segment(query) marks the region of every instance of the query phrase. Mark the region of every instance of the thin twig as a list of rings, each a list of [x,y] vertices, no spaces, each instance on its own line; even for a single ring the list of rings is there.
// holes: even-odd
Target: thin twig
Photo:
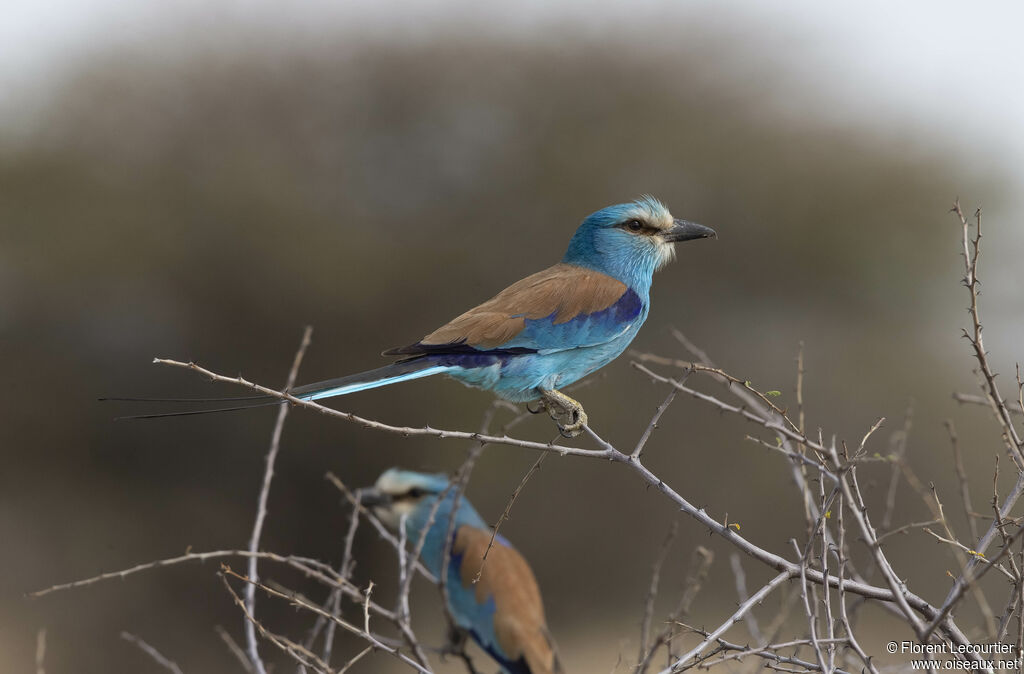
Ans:
[[[639,459],[646,444],[661,418],[664,413],[676,397],[677,391],[673,387],[664,401],[656,410],[650,422],[642,434],[631,455],[633,459]],[[692,370],[683,374],[681,381],[684,381]]]
[[[797,672],[808,671],[823,671],[820,664],[778,654],[779,650],[799,647],[809,645],[810,641],[803,639],[780,643],[773,643],[760,648],[739,646],[719,638],[716,642],[722,651],[732,651],[715,659],[708,655],[683,669],[687,670],[696,667],[703,669],[710,669],[719,664],[748,657],[757,657],[765,660],[762,666],[777,671]],[[793,664],[804,668],[804,670],[792,670],[778,666],[778,663]],[[844,670],[836,668],[834,674],[850,674]],[[701,630],[690,628],[701,635]]]
[[[896,602],[907,621],[923,641],[926,639],[922,636],[925,626],[921,619],[909,604],[910,593],[893,569],[878,542],[876,533],[868,518],[867,509],[860,491],[856,475],[856,465],[852,464],[839,481],[851,514],[868,546],[877,568],[882,572]],[[867,438],[881,425],[881,420],[875,424],[862,441],[858,453],[863,451]],[[842,464],[834,445],[830,450],[835,465]]]
[[[244,601],[235,591],[227,580],[227,575],[232,575],[246,581],[245,577],[234,573],[227,566],[222,566],[221,580],[226,589],[247,620],[253,624],[259,635],[276,646],[305,667],[309,667],[321,674],[333,674],[332,670],[315,655],[298,644],[283,636],[270,631],[250,614],[246,609]],[[272,591],[268,586],[258,585],[268,591]]]
[[[847,607],[847,599],[841,582],[838,587],[838,597],[840,609],[840,618],[848,643],[857,654],[866,669],[873,674],[879,674],[872,660],[863,649],[856,637],[854,631]],[[840,502],[837,508],[837,525],[839,541],[834,551],[837,556],[837,573],[842,579],[847,561],[845,536],[846,534],[844,514],[845,507],[842,495],[839,495]]]
[[[630,350],[630,355],[641,362],[651,362],[657,364],[679,366],[688,372],[701,372],[711,374],[719,377],[728,383],[740,386],[759,398],[762,403],[787,422],[792,430],[800,431],[798,424],[790,420],[785,410],[781,409],[764,394],[754,388],[749,380],[744,380],[734,376],[716,367],[703,363],[696,363],[666,358],[652,354],[638,352]],[[676,332],[677,338],[682,337],[681,333]]]
[[[189,553],[176,557],[158,560],[141,564],[118,571],[104,573],[85,579],[54,585],[47,588],[29,593],[27,597],[38,598],[56,592],[83,587],[109,580],[120,579],[144,571],[190,562],[200,562],[227,557],[246,557],[254,556],[288,565],[310,576],[318,577],[332,585],[338,580],[334,576],[335,572],[327,565],[319,561],[297,556],[286,556],[264,551],[255,553],[245,550],[221,550],[198,553]]]
[[[968,548],[958,541],[953,539],[943,537],[926,527],[924,531],[932,536],[939,541],[957,548],[971,556],[986,564],[993,564],[982,555],[975,551]],[[1014,578],[1013,574],[1002,566],[997,564],[994,564],[999,571],[1006,577],[1012,581]]]
[[[407,554],[406,545],[406,525],[407,515],[403,514],[400,518],[398,527],[399,541],[397,548],[399,565],[399,576],[398,580],[399,590],[395,612],[403,637],[412,650],[418,663],[425,667],[429,666],[428,661],[412,631],[409,598],[412,580],[415,575],[410,566],[419,560],[428,533],[432,527],[438,511],[452,484],[439,495],[429,511],[427,519],[411,554]],[[372,581],[367,591],[366,606],[369,606],[369,594],[373,586]]]
[[[480,567],[472,581],[475,585],[480,579],[486,562],[500,528],[503,523],[509,519],[511,509],[529,480],[540,468],[547,455],[549,454],[545,453],[540,455],[527,472],[513,492],[502,513],[492,530],[489,541],[482,558]]]
[[[40,628],[37,632],[35,656],[35,664],[36,674],[45,674],[46,635],[48,631],[44,628]]]
[[[151,659],[165,669],[175,674],[184,674],[176,663],[162,655],[158,650],[137,636],[126,631],[122,631],[119,636],[124,640],[134,644],[142,651],[148,655]]]
[[[444,546],[438,585],[446,618],[452,634],[462,629],[452,609],[450,590],[447,583],[455,539],[456,519],[463,494],[476,462],[486,446],[485,442],[478,442],[471,447],[465,460],[451,480],[450,485],[454,491],[445,534],[442,540],[448,542]],[[482,434],[487,434],[497,409],[496,404],[492,404],[484,415],[480,428]],[[474,669],[471,661],[462,647],[459,656],[470,671]]]
[[[958,437],[954,424],[950,419],[944,422],[950,440],[954,461],[954,465],[960,489],[961,502],[970,531],[971,541],[977,541],[979,536],[976,521],[977,515],[974,510],[971,501],[968,479],[964,465]]]
[[[991,406],[990,400],[986,396],[982,396],[974,394],[969,394],[955,391],[952,395],[953,399],[960,403],[978,405],[987,407]],[[1008,410],[1012,415],[1024,415],[1024,412],[1019,407],[1009,407]]]
[[[880,543],[886,539],[893,536],[907,533],[914,529],[918,529],[941,523],[942,520],[934,519],[926,521],[909,523],[895,528],[877,536],[877,542]]]
[[[831,516],[832,505],[840,490],[838,485],[826,499],[824,491],[824,478],[818,478],[820,509],[824,514],[822,522],[822,532],[819,536],[820,544],[820,562],[822,574],[829,575],[829,547],[828,538],[824,533],[828,528],[828,520]],[[826,635],[824,639],[826,646],[827,662],[822,662],[823,670],[830,674],[836,669],[835,660],[836,653],[835,626],[831,597],[831,589],[826,585],[821,588],[823,595],[824,616]]]
[[[215,625],[214,630],[225,644],[228,649],[237,660],[247,674],[252,674],[253,670],[252,666],[247,657],[244,651],[225,629],[219,625]]]
[[[958,582],[954,587],[953,593],[945,603],[932,621],[923,632],[923,637],[928,637],[941,623],[949,614],[952,609],[970,586],[978,581],[1005,556],[1009,553],[1012,542],[1021,536],[1024,531],[1024,526],[1009,537],[1007,545],[991,560],[986,560],[988,563],[979,570],[968,577],[966,570],[960,577],[964,582]]]
[[[733,613],[725,622],[712,632],[697,646],[682,656],[670,667],[664,670],[659,674],[669,674],[680,671],[685,664],[699,655],[714,641],[741,619],[743,615],[762,600],[782,583],[792,578],[792,573],[788,570],[779,574],[756,592]]]
[[[348,671],[364,657],[368,654],[374,651],[374,646],[370,645],[353,657],[339,670],[337,674],[343,674]]]
[[[1019,471],[1024,469],[1024,443],[1013,424],[1008,407],[999,392],[996,380],[996,376],[989,363],[983,341],[983,331],[978,300],[979,291],[978,266],[980,256],[981,228],[981,209],[975,211],[975,237],[971,239],[969,233],[969,224],[960,207],[958,199],[952,209],[960,220],[962,231],[962,240],[965,269],[964,285],[968,290],[970,299],[969,312],[972,322],[972,330],[962,332],[972,347],[985,383],[984,389],[994,414],[1001,426],[1008,449]],[[969,250],[969,244],[973,251]]]
[[[678,533],[678,522],[673,522],[663,542],[652,568],[651,581],[644,605],[644,611],[641,623],[641,632],[638,662],[642,662],[647,654],[650,631],[662,568],[672,544]]]
[[[749,595],[746,584],[746,577],[740,556],[736,553],[730,554],[730,563],[735,581],[736,589],[738,598],[741,603],[749,600]],[[761,631],[756,618],[752,612],[747,612],[744,616],[748,631],[753,639],[757,642],[761,642],[763,639]]]
[[[359,508],[353,508],[350,515],[349,525],[344,543],[342,560],[338,567],[338,574],[347,580],[351,578],[355,563],[353,552],[354,541],[360,518],[360,512]],[[317,631],[322,627],[324,631],[324,638],[320,658],[330,664],[336,628],[335,623],[319,617],[307,641],[307,647],[312,648],[312,644],[315,640]],[[332,615],[337,615],[340,609],[341,593],[337,588],[329,594],[327,604]]]
[[[268,452],[265,459],[265,470],[258,498],[257,514],[254,522],[248,547],[249,551],[254,553],[258,551],[263,527],[266,517],[270,489],[284,425],[289,409],[287,405],[281,405],[279,409]],[[244,598],[247,616],[253,617],[244,623],[248,657],[257,674],[266,674],[266,667],[259,655],[255,629],[255,586],[251,584],[244,587]],[[287,378],[285,390],[289,390],[294,386],[300,365],[311,340],[312,326],[306,326]],[[258,581],[258,557],[253,556],[248,559],[248,575],[254,581]]]
[[[376,649],[389,653],[422,674],[431,674],[431,670],[402,653],[396,646],[391,645],[376,635],[337,616],[332,615],[315,605],[302,599],[294,594],[287,594],[261,583],[254,583],[258,588],[271,596],[289,601],[294,606],[324,617],[337,623],[339,627],[365,640]],[[223,580],[227,586],[226,576],[229,575],[250,584],[249,579],[236,573],[226,566],[222,566]],[[375,605],[363,594],[365,604],[372,610]],[[301,648],[298,644],[288,643],[290,647],[297,649]],[[238,597],[229,586],[229,590],[233,596]],[[315,655],[308,653],[309,657],[317,659]],[[257,625],[257,630],[262,630],[262,626]]]
[[[900,467],[905,461],[908,446],[908,442],[913,419],[913,401],[909,401],[904,416],[904,425],[902,430],[894,434],[894,448],[891,453],[892,461],[890,476],[890,482],[886,500],[886,505],[880,526],[881,530],[888,530],[891,526],[893,515],[895,511],[897,491],[899,483]]]
[[[702,546],[697,546],[692,553],[689,567],[678,604],[668,619],[666,626],[659,635],[655,638],[637,667],[637,674],[644,674],[647,670],[657,651],[663,645],[667,647],[669,662],[673,661],[675,656],[673,649],[673,639],[677,636],[680,624],[688,619],[692,604],[703,586],[714,560],[714,552]]]

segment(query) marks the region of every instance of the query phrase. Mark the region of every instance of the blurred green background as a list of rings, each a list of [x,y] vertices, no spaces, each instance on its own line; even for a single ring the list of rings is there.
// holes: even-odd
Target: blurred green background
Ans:
[[[0,671],[29,670],[37,628],[48,628],[48,671],[159,671],[117,633],[128,628],[190,671],[236,671],[214,625],[240,633],[241,618],[215,576],[216,565],[178,567],[29,602],[24,592],[192,550],[245,547],[274,412],[113,423],[131,408],[94,402],[102,395],[235,395],[182,372],[149,364],[154,355],[184,359],[270,385],[282,385],[304,324],[316,327],[300,383],[380,366],[380,350],[410,342],[511,282],[558,260],[577,223],[592,210],[651,192],[676,214],[717,228],[719,240],[678,246],[678,261],[656,277],[651,318],[633,346],[671,357],[687,357],[669,330],[679,328],[729,371],[793,404],[797,345],[805,343],[808,425],[856,442],[879,416],[890,418],[873,449],[885,454],[912,398],[911,463],[954,504],[956,488],[942,421],[953,417],[963,437],[979,510],[986,507],[998,438],[982,409],[957,409],[950,392],[976,390],[967,349],[958,226],[946,211],[956,196],[987,209],[986,335],[1008,386],[1021,335],[1019,137],[1002,144],[959,134],[943,106],[868,105],[921,74],[895,57],[888,84],[864,79],[834,88],[860,56],[827,39],[844,21],[817,27],[775,16],[644,10],[637,21],[573,22],[572,14],[509,29],[455,9],[415,31],[407,19],[393,32],[379,9],[362,30],[335,17],[312,31],[212,18],[213,27],[183,22],[158,41],[94,33],[92,48],[66,53],[59,75],[6,87],[0,158],[0,337],[6,374],[0,479]],[[671,505],[618,466],[551,456],[527,487],[502,530],[533,563],[568,671],[613,671],[618,655],[634,657],[651,562],[674,515]],[[358,487],[393,465],[432,471],[457,468],[468,448],[460,443],[398,438],[297,411],[288,419],[264,539],[265,549],[338,561],[347,510],[323,476],[328,469]],[[742,438],[756,430],[680,398],[646,450],[650,467],[694,503],[739,523],[752,541],[783,554],[805,528],[786,465]],[[396,424],[475,430],[490,398],[446,380],[431,379],[339,399],[338,408]],[[631,369],[623,356],[580,393],[594,427],[610,441],[631,447],[666,392]],[[737,601],[725,548],[686,518],[666,571],[658,614],[673,606],[690,551],[697,543],[715,547],[719,560],[694,610],[696,623],[716,626]],[[535,456],[517,448],[491,447],[481,459],[467,493],[485,517],[494,522]],[[944,596],[952,561],[923,534],[892,543],[897,568],[914,577],[911,588],[936,601]],[[394,561],[365,530],[358,539],[360,583],[375,579],[384,599],[394,590]],[[416,590],[414,609],[427,642],[441,643],[436,590]],[[262,600],[267,622],[297,632],[294,611]],[[898,499],[897,524],[929,517],[909,492]],[[553,425],[537,417],[517,429],[522,438],[549,440]],[[868,651],[900,633],[879,615]],[[889,472],[873,472],[870,498],[883,498]],[[950,82],[950,99],[970,99],[972,81]],[[928,42],[948,37],[907,22],[908,33]],[[379,657],[360,671],[399,671]],[[275,568],[269,576],[308,588]],[[766,574],[749,564],[751,586]]]

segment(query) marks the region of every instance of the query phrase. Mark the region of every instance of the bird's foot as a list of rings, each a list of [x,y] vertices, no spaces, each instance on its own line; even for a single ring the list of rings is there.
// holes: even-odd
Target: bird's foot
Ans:
[[[558,426],[560,432],[563,437],[571,438],[580,435],[588,422],[588,418],[581,404],[577,401],[563,393],[554,389],[542,391],[543,396],[540,402]]]
[[[465,653],[465,647],[467,642],[468,634],[465,630],[459,628],[453,625],[449,625],[445,643],[440,650],[442,656],[460,656]]]
[[[442,659],[449,657],[456,657],[462,660],[471,674],[480,674],[466,651],[466,645],[468,641],[468,632],[453,625],[449,625],[446,643],[441,647],[440,652]]]

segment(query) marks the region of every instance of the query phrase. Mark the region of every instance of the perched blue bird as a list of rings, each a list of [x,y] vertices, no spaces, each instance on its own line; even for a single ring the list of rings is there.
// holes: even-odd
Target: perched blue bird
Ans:
[[[712,228],[673,218],[665,206],[650,196],[632,202],[606,207],[586,217],[576,231],[561,262],[509,286],[493,298],[459,316],[413,344],[383,352],[403,358],[382,368],[293,388],[291,394],[303,400],[318,400],[443,373],[472,387],[491,391],[512,402],[540,401],[567,437],[580,434],[588,420],[582,405],[559,390],[607,364],[626,349],[648,316],[653,272],[674,258],[674,243],[717,236]],[[196,414],[215,410],[145,415],[134,418]],[[260,396],[225,400],[258,400]]]
[[[401,360],[382,368],[295,388],[291,394],[306,400],[318,400],[442,373],[473,387],[491,391],[512,402],[540,401],[556,421],[564,435],[578,435],[588,421],[581,404],[558,390],[601,368],[623,352],[648,316],[653,272],[674,258],[674,243],[716,236],[711,228],[674,218],[665,206],[650,196],[636,201],[607,207],[586,217],[576,231],[561,262],[513,284],[494,297],[450,321],[412,345],[385,351],[384,355],[404,356]]]
[[[361,490],[360,499],[384,524],[397,531],[403,520],[407,539],[415,544],[427,525],[432,507],[441,499],[421,552],[421,562],[437,577],[441,576],[446,550],[449,557],[447,580],[448,607],[455,621],[479,646],[498,662],[505,674],[553,674],[562,672],[553,641],[547,627],[540,592],[535,578],[526,561],[503,536],[497,535],[485,561],[483,557],[491,537],[490,529],[470,503],[462,497],[455,511],[452,538],[447,536],[455,500],[454,489],[446,490],[450,481],[444,474],[424,474],[394,469],[383,472],[373,488]]]

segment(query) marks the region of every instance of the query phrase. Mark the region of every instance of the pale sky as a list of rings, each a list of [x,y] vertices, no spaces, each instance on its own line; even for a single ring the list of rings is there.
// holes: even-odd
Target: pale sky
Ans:
[[[286,4],[269,0],[169,0],[130,2],[119,0],[38,0],[30,3],[7,2],[0,19],[0,115],[31,99],[31,85],[41,86],[91,52],[115,45],[169,47],[180,43],[183,31],[206,44],[218,44],[226,34],[252,29],[275,34],[282,42],[346,30],[404,39],[461,21],[475,31],[513,36],[556,26],[593,35],[615,33],[623,26],[666,25],[665,15],[699,23],[713,33],[792,36],[778,56],[780,68],[837,98],[836,113],[869,119],[875,110],[879,116],[903,115],[970,143],[992,144],[991,161],[1024,168],[1024,4],[1013,2],[922,1],[837,3],[806,0],[725,2],[712,0],[685,3],[669,0],[636,0],[628,3],[526,0],[514,3],[484,3],[462,0],[348,0],[310,0]]]

